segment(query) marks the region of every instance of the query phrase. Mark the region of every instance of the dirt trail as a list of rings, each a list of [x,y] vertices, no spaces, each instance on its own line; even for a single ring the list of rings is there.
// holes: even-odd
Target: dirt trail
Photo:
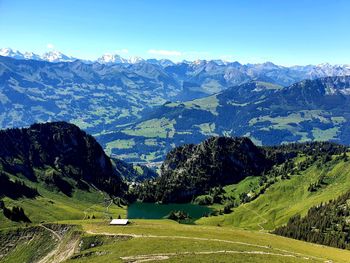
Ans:
[[[109,211],[110,206],[113,204],[113,199],[111,199],[110,198],[109,203],[106,207],[106,209],[104,213],[105,217],[105,218],[109,219],[112,215]]]
[[[86,231],[86,233],[97,235],[118,236],[129,236],[135,238],[151,238],[180,239],[184,239],[200,241],[223,242],[221,243],[237,244],[246,246],[266,249],[278,251],[286,253],[288,253],[297,257],[305,259],[309,259],[311,258],[317,260],[325,261],[328,259],[313,256],[296,252],[280,249],[269,246],[260,245],[244,242],[228,240],[211,238],[192,237],[182,236],[174,236],[158,235],[140,234],[134,234],[116,233],[100,232]],[[129,261],[132,262],[143,262],[150,261],[152,260],[148,260],[144,261]],[[277,255],[282,253],[275,253],[271,252],[271,253]],[[258,252],[266,253],[270,253],[270,252],[266,252],[260,251]],[[251,251],[246,251],[244,253],[248,253]],[[281,255],[285,255],[287,254],[283,254]],[[163,256],[163,253],[162,255],[159,256]],[[190,252],[193,253],[195,252]]]
[[[80,237],[76,237],[66,243],[63,242],[63,238],[58,233],[51,229],[41,224],[39,226],[50,232],[50,233],[58,239],[58,243],[57,243],[55,248],[44,257],[37,262],[38,263],[59,263],[64,261],[68,259],[73,255],[75,250],[79,244]]]
[[[40,224],[39,226],[45,229],[50,232],[56,237],[57,237],[60,242],[62,239],[62,238],[58,233],[53,230],[49,228],[44,225]]]
[[[104,199],[101,203],[102,206],[106,206],[106,208],[104,212],[103,213],[106,219],[108,219],[111,217],[111,213],[109,213],[109,209],[110,207],[113,203],[113,199],[111,198],[110,197],[95,186],[92,184],[91,186],[97,191],[101,194]],[[84,215],[83,220],[86,220],[88,216],[88,211],[92,210],[93,207],[97,205],[95,204],[87,208],[83,211]]]
[[[91,234],[99,235],[116,236],[129,236],[135,238],[148,238],[177,239],[185,239],[201,241],[208,241],[219,242],[244,245],[256,247],[269,249],[271,247],[248,243],[236,241],[217,239],[204,238],[196,237],[176,236],[156,235],[145,235],[133,234],[115,233],[117,234],[102,232],[102,233],[90,231],[86,231],[86,233]]]
[[[258,213],[255,211],[248,208],[244,205],[242,207],[248,211],[253,213],[259,217],[261,220],[262,218],[262,222],[261,222],[257,224],[261,229],[260,228],[259,232],[265,232],[266,230],[263,226],[262,224],[265,224],[269,221],[263,217]]]
[[[95,206],[97,205],[93,205],[87,208],[83,211],[84,215],[84,216],[83,220],[87,219],[88,215],[88,211],[94,207]]]
[[[68,242],[62,246],[60,246],[59,253],[53,257],[52,263],[59,263],[64,261],[72,257],[73,256],[76,249],[79,245],[80,241],[80,239],[81,238],[77,237]]]
[[[291,254],[285,254],[268,252],[260,251],[246,251],[226,250],[223,250],[219,251],[208,251],[192,252],[188,251],[184,252],[168,253],[162,253],[143,255],[131,256],[125,257],[121,257],[122,260],[129,263],[138,263],[152,261],[168,260],[170,257],[174,257],[184,255],[202,255],[223,254],[244,254],[265,255],[269,255],[281,257],[291,257],[296,258],[296,256]],[[307,257],[303,259],[307,260]]]
[[[60,235],[53,230],[41,224],[39,226],[50,232],[54,236],[58,239],[58,243],[55,248],[44,257],[36,263],[43,263],[50,262],[51,258],[58,252],[62,238]]]

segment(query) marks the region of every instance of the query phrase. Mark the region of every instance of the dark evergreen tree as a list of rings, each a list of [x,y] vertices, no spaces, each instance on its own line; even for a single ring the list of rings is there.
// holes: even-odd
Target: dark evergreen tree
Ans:
[[[300,215],[296,215],[290,218],[286,225],[275,229],[273,233],[288,237],[321,244],[346,249],[350,249],[350,226],[348,222],[348,218],[350,213],[350,191],[334,200],[332,200],[325,204],[321,204],[310,208],[306,216],[302,218]]]

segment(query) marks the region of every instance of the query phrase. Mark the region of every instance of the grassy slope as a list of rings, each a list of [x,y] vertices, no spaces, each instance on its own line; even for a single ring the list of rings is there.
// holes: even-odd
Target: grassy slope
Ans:
[[[254,193],[258,191],[260,187],[259,185],[260,177],[254,176],[249,176],[244,179],[238,183],[224,186],[223,188],[225,192],[223,196],[228,198],[232,197],[236,199],[236,200],[240,200],[239,199],[240,194],[245,193]],[[225,203],[221,204],[214,203],[208,207],[218,211],[223,210],[225,206]],[[206,195],[201,195],[203,196],[199,196],[199,197],[203,197]]]
[[[251,189],[259,186],[259,183],[260,177],[247,177],[238,184],[228,185],[224,187],[225,192],[226,190],[227,195],[230,194],[230,195],[238,198],[240,193],[248,193]]]
[[[146,256],[142,259],[156,259],[161,256],[167,262],[211,262],[215,261],[226,262],[322,262],[329,260],[336,262],[350,262],[350,251],[337,249],[285,238],[259,231],[239,229],[231,226],[236,226],[257,229],[261,228],[270,229],[287,221],[290,216],[298,212],[305,213],[310,206],[335,197],[350,188],[350,162],[331,162],[322,171],[327,175],[330,185],[314,193],[307,192],[307,187],[316,181],[322,173],[314,165],[300,175],[295,176],[288,180],[280,181],[268,189],[265,194],[250,203],[246,204],[235,209],[234,213],[227,215],[200,219],[197,223],[215,225],[219,223],[222,227],[203,225],[182,225],[169,220],[133,220],[131,225],[124,227],[108,226],[108,220],[79,220],[85,217],[84,211],[101,218],[105,218],[105,211],[104,196],[96,191],[82,194],[78,192],[74,195],[73,200],[61,194],[53,193],[41,188],[37,189],[41,195],[37,200],[15,201],[7,202],[23,206],[26,212],[33,221],[38,222],[42,220],[80,225],[87,232],[84,236],[113,234],[136,235],[132,238],[108,237],[98,237],[105,240],[103,245],[91,247],[76,253],[74,258],[67,262],[125,262],[135,260],[137,256]],[[50,242],[40,235],[33,246],[19,247],[6,262],[12,262],[18,253],[28,258],[42,242]],[[248,178],[239,184],[225,187],[226,192],[236,194],[249,190],[251,186],[255,184],[256,178]],[[116,215],[120,213],[125,217],[125,210],[115,207],[109,209]],[[0,215],[0,219],[4,228],[3,219]],[[50,204],[49,200],[53,200],[54,204]],[[270,222],[264,223],[267,218]]]
[[[60,262],[71,257],[74,253],[74,252],[78,247],[83,233],[80,228],[74,225],[51,224],[45,225],[39,225],[14,229],[8,229],[0,230],[0,244],[3,244],[0,248],[0,261],[5,263],[18,262],[36,262],[40,263],[49,262]]]
[[[71,232],[59,242],[55,237],[44,229],[39,227],[35,235],[31,242],[25,243],[19,240],[16,247],[7,257],[3,258],[1,262],[18,262],[18,258],[24,262],[30,261],[34,257],[38,259],[44,257],[51,248],[54,252],[51,257],[67,257],[66,251],[75,251],[72,258],[64,262],[74,263],[93,262],[133,262],[137,259],[147,259],[153,261],[162,256],[165,262],[269,262],[325,262],[330,259],[334,262],[350,262],[350,251],[327,247],[290,239],[262,232],[244,230],[235,228],[208,226],[184,225],[168,220],[133,220],[129,226],[109,226],[107,220],[70,220],[58,222],[60,223],[77,225],[80,227],[74,229],[85,231],[82,241],[78,241],[82,233],[75,234]]]
[[[131,225],[122,227],[114,226],[108,226],[108,222],[91,220],[89,221],[70,221],[70,223],[82,224],[84,230],[94,234],[111,235],[115,234],[122,235],[134,235],[133,238],[122,241],[114,236],[115,241],[110,240],[101,246],[94,247],[80,252],[77,259],[68,260],[68,262],[126,262],[142,255],[146,258],[153,258],[163,256],[166,262],[214,262],[238,262],[324,262],[329,259],[335,262],[350,262],[350,251],[342,250],[289,239],[265,233],[224,227],[183,225],[167,220],[133,220]]]
[[[89,192],[78,190],[74,192],[72,197],[69,197],[61,193],[49,191],[40,185],[26,182],[27,184],[36,188],[41,195],[33,199],[23,199],[13,200],[8,198],[4,198],[5,204],[7,207],[16,206],[20,206],[24,209],[25,213],[33,223],[57,221],[58,220],[64,220],[73,219],[79,220],[93,215],[97,218],[103,218],[111,216],[116,217],[120,214],[124,219],[126,216],[126,209],[119,207],[113,203],[108,208],[108,214],[106,210],[107,207],[111,202],[107,195],[91,188]],[[20,226],[23,224],[12,222],[3,216],[2,212],[0,212],[0,218],[1,228],[16,226]]]
[[[314,165],[299,175],[294,176],[288,180],[282,180],[276,183],[266,190],[265,194],[260,196],[252,202],[242,205],[234,209],[233,213],[225,215],[199,219],[196,223],[200,224],[217,225],[227,225],[252,229],[260,229],[271,230],[278,226],[286,223],[291,216],[299,213],[303,216],[310,207],[328,201],[337,197],[350,189],[350,162],[338,161],[331,161],[324,167],[320,169]],[[329,184],[325,187],[320,189],[316,192],[309,192],[308,188],[311,183],[315,183],[319,179],[321,175],[325,175]]]
[[[309,207],[335,198],[350,188],[350,161],[331,161],[320,170],[315,165],[288,180],[279,181],[268,189],[265,193],[253,201],[234,209],[233,213],[226,215],[199,219],[196,223],[208,225],[197,226],[191,225],[183,225],[167,220],[133,220],[131,225],[124,227],[114,227],[108,226],[108,220],[82,220],[86,215],[106,218],[106,207],[105,196],[99,192],[91,189],[89,193],[78,191],[73,195],[73,199],[61,194],[51,192],[37,185],[40,196],[35,199],[5,200],[6,206],[21,205],[31,220],[36,223],[43,221],[55,221],[80,225],[85,231],[89,231],[95,234],[132,234],[137,236],[123,241],[116,237],[110,238],[102,246],[98,246],[79,252],[76,258],[67,262],[124,262],[136,258],[127,259],[122,257],[134,257],[142,254],[155,259],[157,253],[166,258],[166,262],[192,262],[196,261],[207,262],[217,261],[224,262],[322,262],[329,260],[336,262],[350,262],[350,252],[281,237],[257,231],[238,229],[233,226],[259,230],[264,229],[271,229],[286,222],[289,217],[297,213],[305,214]],[[25,262],[43,243],[52,245],[52,241],[43,236],[39,235],[32,246],[21,246],[4,262],[12,262],[22,255]],[[238,184],[224,187],[227,193],[237,195],[242,192],[247,192],[252,186],[256,185],[257,179],[252,177],[245,180]],[[313,193],[307,191],[308,186],[318,180],[321,175],[326,175],[329,185]],[[108,209],[114,216],[121,214],[124,218],[126,210],[113,205]],[[20,225],[9,221],[0,213],[1,228]],[[219,224],[224,227],[209,226]]]
[[[11,238],[10,235],[15,232],[4,230],[0,232],[0,241],[4,242],[1,249],[5,249],[1,252],[9,253],[5,250],[9,249],[10,253],[6,257],[2,258],[0,255],[0,261],[4,263],[19,262],[35,262],[44,256],[48,253],[54,248],[56,244],[56,240],[44,229],[39,227],[34,228],[25,230],[22,232],[22,236],[17,236],[18,239]],[[16,247],[13,250],[13,245]],[[5,238],[10,237],[7,239]],[[27,244],[30,243],[30,245]]]

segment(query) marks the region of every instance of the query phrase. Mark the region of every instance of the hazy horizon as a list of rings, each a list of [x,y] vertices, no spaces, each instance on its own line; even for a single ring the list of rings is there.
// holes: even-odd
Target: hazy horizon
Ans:
[[[105,53],[117,53],[123,57],[137,56],[145,58],[169,59],[176,62],[184,60],[207,60],[220,59],[228,61],[238,61],[243,64],[250,63],[263,63],[267,61],[286,66],[329,63],[334,64],[350,64],[350,36],[346,33],[350,25],[347,15],[350,10],[350,2],[342,0],[329,2],[324,0],[316,2],[308,1],[272,1],[264,2],[255,0],[243,1],[220,1],[219,3],[211,1],[173,1],[169,2],[156,0],[144,1],[104,1],[103,3],[90,1],[51,1],[47,2],[37,1],[17,1],[1,0],[0,5],[0,32],[4,37],[0,41],[0,47],[8,47],[22,51],[31,51],[39,54],[52,50],[58,50],[65,54],[80,58],[93,60]]]

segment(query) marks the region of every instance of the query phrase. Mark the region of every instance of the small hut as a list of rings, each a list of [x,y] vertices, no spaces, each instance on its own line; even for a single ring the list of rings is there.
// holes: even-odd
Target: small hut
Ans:
[[[129,220],[127,219],[112,219],[110,223],[110,225],[127,225],[129,222]]]

